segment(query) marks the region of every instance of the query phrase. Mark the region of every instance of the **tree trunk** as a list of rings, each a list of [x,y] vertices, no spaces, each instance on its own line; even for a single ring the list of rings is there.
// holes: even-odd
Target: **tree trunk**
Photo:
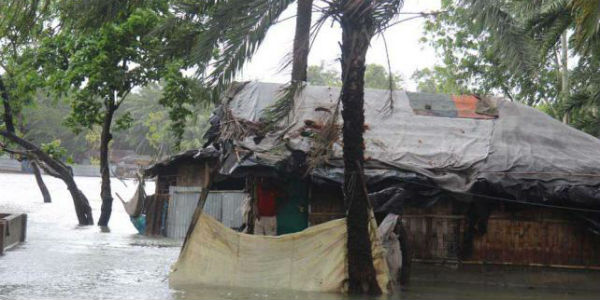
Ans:
[[[3,80],[2,75],[0,75],[0,95],[2,99],[3,105],[4,110],[3,119],[5,125],[5,129],[11,133],[15,133],[15,127],[14,127],[12,111],[9,101],[9,97]]]
[[[94,223],[92,215],[91,208],[88,201],[86,197],[78,188],[72,176],[70,176],[63,179],[73,199],[78,201],[74,201],[75,205],[76,212],[79,220],[80,225],[93,225]]]
[[[352,0],[342,1],[342,8],[343,14],[340,21],[342,29],[342,56],[341,60],[343,85],[341,91],[343,130],[344,188],[344,197],[348,207],[347,224],[348,238],[347,242],[348,256],[349,292],[353,294],[366,293],[376,295],[381,294],[381,290],[376,280],[376,276],[371,249],[371,243],[369,231],[369,209],[368,196],[364,178],[364,142],[363,138],[364,126],[364,85],[365,59],[371,38],[374,33],[371,6],[371,1],[363,1],[358,3]]]
[[[567,32],[565,31],[561,36],[561,92],[561,96],[563,103],[567,103],[569,96],[569,81],[568,58],[568,41]],[[567,124],[570,122],[569,113],[568,109],[563,116],[563,123]]]
[[[111,193],[109,159],[109,144],[112,138],[110,131],[113,117],[116,108],[114,104],[114,99],[110,99],[106,108],[107,110],[105,114],[102,128],[100,146],[100,161],[101,183],[101,197],[102,201],[101,210],[101,214],[98,223],[99,226],[107,226],[111,215],[113,199]]]
[[[297,11],[295,35],[293,47],[292,81],[307,81],[307,63],[310,45],[310,32],[312,12],[312,6],[313,0],[297,0]]]
[[[44,182],[39,168],[36,161],[32,160],[29,160],[37,183],[43,197],[44,203],[51,203],[51,197],[49,192]]]
[[[40,160],[48,167],[47,172],[55,172],[50,174],[59,178],[65,182],[71,194],[74,204],[76,212],[80,225],[93,225],[93,218],[91,208],[87,199],[83,193],[78,188],[73,178],[71,170],[65,165],[63,163],[52,158],[35,145],[17,136],[13,133],[6,131],[0,131],[0,135],[5,137],[21,147],[29,151],[30,155],[33,155]]]

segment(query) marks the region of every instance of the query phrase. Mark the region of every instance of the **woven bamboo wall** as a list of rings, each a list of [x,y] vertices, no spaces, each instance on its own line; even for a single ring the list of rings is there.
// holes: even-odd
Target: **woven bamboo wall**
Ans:
[[[580,221],[565,213],[547,209],[534,208],[515,212],[500,209],[493,212],[488,220],[486,233],[473,238],[473,250],[470,256],[464,257],[463,262],[534,266],[545,266],[594,269],[600,267],[600,237],[589,231]],[[411,209],[410,213],[402,217],[412,251],[414,260],[459,262],[460,252],[464,245],[467,222],[465,214],[452,214],[447,203],[442,203],[423,210],[423,214],[418,214],[418,209]]]

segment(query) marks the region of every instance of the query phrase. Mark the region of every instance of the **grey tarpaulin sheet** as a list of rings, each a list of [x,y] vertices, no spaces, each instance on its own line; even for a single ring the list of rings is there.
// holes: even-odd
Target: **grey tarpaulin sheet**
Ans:
[[[510,193],[518,189],[538,188],[549,194],[571,188],[572,193],[600,200],[595,187],[600,186],[600,140],[556,121],[542,112],[520,104],[494,98],[498,111],[498,119],[480,119],[418,115],[414,113],[408,95],[403,91],[393,91],[393,112],[384,109],[390,91],[367,89],[365,93],[365,117],[368,128],[364,134],[367,160],[379,162],[391,169],[414,172],[430,179],[438,186],[450,191],[463,192],[470,190],[475,182],[483,180],[500,187]],[[340,89],[309,85],[304,88],[296,101],[289,119],[282,121],[282,128],[292,126],[280,140],[265,137],[257,144],[251,137],[237,142],[238,146],[260,153],[267,153],[279,143],[285,143],[288,149],[310,151],[312,139],[298,134],[306,120],[325,122],[330,113],[318,107],[334,111]],[[249,82],[227,104],[237,118],[259,121],[263,109],[275,101],[282,85],[269,83]],[[334,159],[341,159],[342,155],[340,141],[334,145]],[[421,99],[428,96],[420,94]]]

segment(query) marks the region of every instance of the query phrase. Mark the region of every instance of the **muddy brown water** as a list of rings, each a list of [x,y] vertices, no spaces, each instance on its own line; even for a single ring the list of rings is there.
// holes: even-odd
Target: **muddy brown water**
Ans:
[[[103,232],[96,226],[78,227],[70,195],[62,182],[54,178],[43,176],[53,197],[53,203],[44,204],[33,176],[28,174],[12,174],[0,173],[0,212],[23,212],[28,214],[28,224],[27,241],[0,257],[0,299],[350,299],[340,294],[301,293],[275,290],[270,291],[208,287],[193,287],[183,290],[174,290],[169,288],[167,279],[170,266],[174,263],[179,252],[180,241],[163,238],[150,238],[139,235],[131,224],[121,204],[115,199],[110,225],[110,233]],[[405,291],[397,291],[392,295],[381,298],[398,299],[596,299],[600,298],[597,292],[557,289],[534,289],[439,282],[422,282],[416,281]],[[99,217],[100,199],[100,178],[80,177],[75,180],[91,202],[95,218]],[[130,180],[126,181],[127,186],[115,179],[112,183],[113,191],[127,198],[135,192],[135,183]],[[154,187],[151,181],[147,186],[148,191],[152,191]]]

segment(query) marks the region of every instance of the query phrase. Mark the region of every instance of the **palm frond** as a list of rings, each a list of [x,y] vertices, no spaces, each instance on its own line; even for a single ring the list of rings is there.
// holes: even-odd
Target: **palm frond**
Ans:
[[[404,4],[404,0],[374,0],[373,3],[373,19],[376,24],[376,28],[384,28],[392,20],[397,17],[399,12],[402,8]]]
[[[600,30],[600,4],[594,0],[572,0],[571,4],[573,13],[574,13],[576,26],[574,38],[575,44],[575,48],[579,51],[585,54],[589,53],[596,44]]]
[[[341,132],[341,125],[337,123],[340,112],[340,102],[341,98],[338,98],[338,101],[333,111],[326,120],[324,125],[316,131],[312,137],[313,139],[312,148],[307,158],[308,166],[306,173],[307,175],[316,168],[324,165],[333,155],[333,145],[340,140]]]
[[[559,41],[563,33],[572,25],[573,19],[569,9],[566,4],[562,6],[557,4],[541,10],[541,12],[533,15],[526,20],[526,29],[541,45],[539,53],[543,55],[551,50]],[[554,1],[562,3],[566,1]]]
[[[246,61],[250,60],[263,41],[269,28],[274,24],[283,12],[293,1],[289,0],[232,0],[219,2],[213,12],[211,18],[207,25],[207,29],[198,40],[192,56],[196,62],[210,62],[215,56],[215,49],[220,49],[217,57],[212,64],[209,78],[213,86],[222,88],[233,80]],[[207,70],[197,70],[202,73]]]
[[[280,90],[277,96],[277,100],[271,105],[265,108],[262,113],[263,119],[260,121],[265,124],[265,130],[270,130],[274,129],[279,121],[289,116],[293,109],[295,104],[295,100],[300,94],[305,86],[304,82],[290,82]]]
[[[505,10],[504,1],[490,0],[463,0],[462,3],[472,12],[472,16],[477,25],[479,25],[481,31],[486,30],[494,36],[492,47],[497,56],[503,64],[512,69],[528,73],[535,72],[535,69],[538,64],[538,60],[532,38],[527,33],[524,27],[509,13]]]

